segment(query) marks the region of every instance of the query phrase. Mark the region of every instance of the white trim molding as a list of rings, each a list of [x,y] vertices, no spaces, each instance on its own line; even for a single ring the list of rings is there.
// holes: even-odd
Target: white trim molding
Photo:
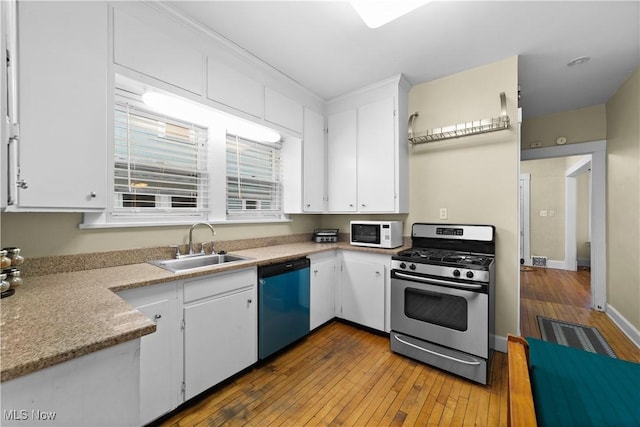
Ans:
[[[640,350],[640,331],[633,325],[619,312],[611,305],[607,303],[606,309],[606,313],[611,319],[622,331]]]
[[[591,210],[590,214],[591,222],[591,294],[592,308],[599,311],[604,311],[606,306],[606,212],[606,140],[596,141],[535,149],[521,150],[521,160],[534,160],[538,159],[591,154],[592,158],[592,170],[591,174],[592,188]]]

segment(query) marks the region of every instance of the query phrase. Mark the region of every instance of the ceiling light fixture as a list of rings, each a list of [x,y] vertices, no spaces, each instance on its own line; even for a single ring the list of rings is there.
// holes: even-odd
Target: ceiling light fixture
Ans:
[[[590,60],[590,57],[586,56],[582,56],[574,59],[568,63],[567,62],[567,66],[572,67],[570,66],[578,65],[582,64]]]
[[[349,1],[361,18],[369,28],[377,28],[402,16],[431,1],[432,0],[351,0]]]
[[[160,113],[168,116],[204,126],[217,126],[225,128],[228,133],[247,139],[254,141],[268,143],[275,143],[281,141],[281,135],[271,129],[239,118],[231,115],[228,115],[207,107],[178,97],[155,91],[147,91],[142,96],[143,102],[154,110]]]

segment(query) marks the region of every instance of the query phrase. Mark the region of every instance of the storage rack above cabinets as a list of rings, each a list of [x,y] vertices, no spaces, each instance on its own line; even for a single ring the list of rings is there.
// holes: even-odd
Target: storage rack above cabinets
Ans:
[[[409,118],[409,128],[408,137],[409,143],[413,145],[473,135],[490,132],[507,129],[510,127],[510,120],[507,114],[506,105],[506,96],[503,91],[500,95],[501,113],[499,117],[494,117],[482,120],[467,122],[455,125],[430,129],[424,132],[413,132],[415,118],[419,116],[418,112],[413,113]]]

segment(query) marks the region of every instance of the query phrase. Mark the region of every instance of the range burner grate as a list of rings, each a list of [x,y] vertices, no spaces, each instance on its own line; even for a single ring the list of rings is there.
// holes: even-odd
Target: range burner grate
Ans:
[[[469,265],[473,265],[484,266],[490,264],[493,258],[492,257],[469,253],[419,248],[413,248],[397,254],[400,257],[410,259],[416,262],[440,264]]]

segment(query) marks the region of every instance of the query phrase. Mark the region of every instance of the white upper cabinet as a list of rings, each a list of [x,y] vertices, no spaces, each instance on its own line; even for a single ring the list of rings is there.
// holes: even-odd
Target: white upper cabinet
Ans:
[[[258,118],[262,118],[264,114],[264,85],[260,82],[249,77],[229,66],[221,62],[209,57],[207,61],[207,97],[212,100],[249,114]]]
[[[395,129],[394,122],[394,98],[387,98],[380,101],[364,105],[358,108],[357,164],[358,178],[358,211],[363,212],[393,212],[395,207],[395,181],[394,148],[395,142],[394,133]]]
[[[324,212],[326,209],[326,189],[325,180],[326,174],[325,170],[326,158],[324,134],[324,116],[305,107],[304,112],[303,155],[303,184],[304,204],[303,208],[304,212]]]
[[[356,138],[357,134],[356,119],[356,110],[348,110],[338,113],[328,115],[328,122],[327,172],[328,178],[328,208],[330,212],[355,212],[357,208],[357,201]]]
[[[116,9],[114,13],[114,62],[118,64],[188,91],[197,94],[203,94],[204,74],[204,57],[201,52],[167,34],[163,33],[161,28],[155,28]]]
[[[41,211],[62,210],[88,211],[106,207],[107,158],[108,54],[108,7],[104,2],[25,2],[18,3],[19,71],[18,82],[19,116],[21,132],[18,148],[19,180],[25,183],[18,188],[16,209]]]
[[[328,211],[332,213],[348,212],[369,213],[408,213],[408,153],[407,130],[407,97],[409,85],[405,78],[401,75],[329,102],[328,107],[328,150],[327,169],[328,191]]]
[[[301,134],[303,130],[303,108],[302,104],[267,87],[265,89],[265,120],[272,123],[294,131]]]

